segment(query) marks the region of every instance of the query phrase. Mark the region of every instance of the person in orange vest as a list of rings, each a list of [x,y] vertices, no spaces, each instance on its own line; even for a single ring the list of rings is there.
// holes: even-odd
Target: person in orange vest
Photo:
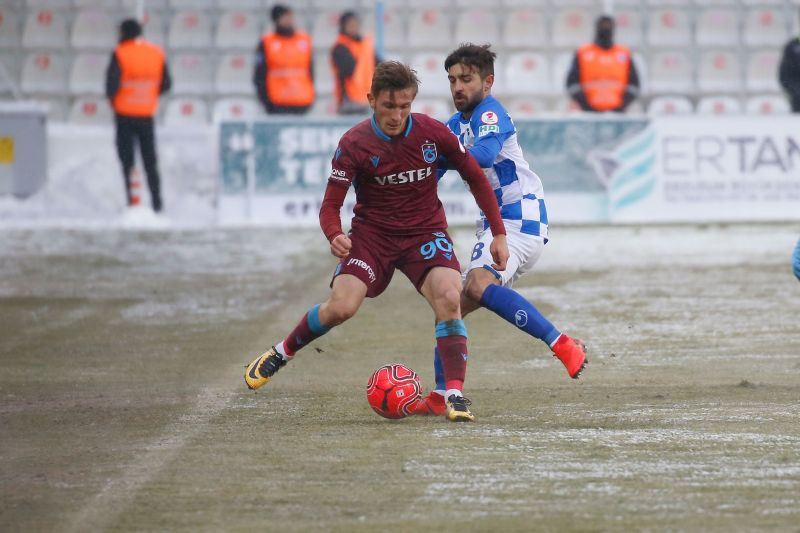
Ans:
[[[629,48],[614,43],[614,19],[606,14],[597,18],[595,41],[582,46],[577,50],[567,77],[566,85],[571,98],[578,104],[583,111],[596,112],[623,112],[639,94],[639,78]]]
[[[376,65],[379,61],[375,54],[374,42],[371,35],[362,36],[360,32],[360,19],[354,11],[346,11],[341,16],[339,22],[339,33],[331,51],[331,62],[334,75],[336,107],[339,114],[360,114],[367,113],[369,109],[367,95],[370,90],[371,81]]]
[[[135,143],[138,141],[151,195],[153,211],[159,212],[163,209],[155,143],[154,116],[157,110],[160,96],[171,88],[171,78],[163,50],[159,47],[140,38],[142,31],[142,25],[135,19],[126,19],[120,25],[119,31],[120,35],[119,43],[113,52],[106,73],[106,95],[109,99],[115,114],[116,134],[116,145],[124,176],[128,205],[133,205],[131,190],[131,173],[133,168]]]
[[[257,95],[268,114],[305,114],[316,100],[313,81],[312,42],[307,33],[295,29],[294,16],[290,8],[282,5],[275,5],[271,12],[271,18],[275,26],[274,31],[263,35],[257,47],[253,79]]]

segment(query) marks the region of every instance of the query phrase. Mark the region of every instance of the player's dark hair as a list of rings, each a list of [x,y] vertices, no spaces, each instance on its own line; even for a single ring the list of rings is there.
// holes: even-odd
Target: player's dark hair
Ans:
[[[376,66],[372,81],[370,92],[376,98],[383,90],[396,91],[413,88],[415,96],[418,91],[419,85],[419,81],[416,71],[407,65],[397,61],[385,61],[380,63]]]
[[[474,67],[478,70],[481,78],[484,79],[489,75],[494,73],[494,61],[497,54],[490,50],[490,44],[478,45],[471,43],[461,43],[458,48],[449,54],[445,60],[444,67],[447,72],[452,65],[461,64]]]

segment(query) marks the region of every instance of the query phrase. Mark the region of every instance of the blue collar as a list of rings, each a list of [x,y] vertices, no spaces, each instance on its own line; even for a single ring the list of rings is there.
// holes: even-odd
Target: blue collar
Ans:
[[[371,125],[374,133],[381,139],[385,141],[390,141],[391,137],[387,135],[379,128],[375,119],[374,113],[371,119]],[[412,116],[409,112],[406,129],[403,135],[404,137],[408,136],[412,128]]]

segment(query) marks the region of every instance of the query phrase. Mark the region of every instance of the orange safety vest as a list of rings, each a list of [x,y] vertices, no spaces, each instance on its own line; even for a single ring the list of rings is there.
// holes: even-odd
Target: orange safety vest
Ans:
[[[160,47],[140,39],[131,39],[120,43],[115,50],[115,54],[120,70],[120,87],[113,99],[112,104],[115,112],[120,115],[139,117],[152,117],[156,112],[165,63],[164,53]]]
[[[629,80],[630,59],[631,57],[629,49],[620,45],[615,45],[609,49],[604,49],[593,42],[580,47],[577,54],[578,58],[580,78],[580,83],[590,106],[597,111],[606,111],[618,108],[623,104],[624,93]]]
[[[355,68],[351,76],[345,79],[343,88],[341,84],[341,75],[336,65],[332,63],[332,67],[335,77],[335,95],[337,104],[341,104],[343,98],[342,89],[349,100],[355,103],[368,104],[367,94],[370,90],[375,67],[375,56],[373,39],[371,34],[364,36],[359,42],[348,35],[340,33],[333,46],[341,45],[345,46],[353,56],[356,62]]]
[[[310,106],[314,101],[315,96],[313,82],[310,73],[312,58],[312,44],[308,33],[297,31],[290,37],[285,37],[272,32],[263,36],[262,41],[267,69],[266,82],[266,88],[269,99],[273,104],[281,106]]]

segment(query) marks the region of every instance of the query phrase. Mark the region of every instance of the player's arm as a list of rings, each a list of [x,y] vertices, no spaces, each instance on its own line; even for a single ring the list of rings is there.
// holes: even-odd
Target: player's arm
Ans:
[[[350,239],[344,233],[342,229],[340,213],[348,190],[356,172],[356,167],[350,156],[349,150],[341,148],[345,143],[340,143],[331,162],[331,171],[320,211],[320,226],[330,244],[331,253],[337,257],[342,258],[347,256],[351,247]]]

